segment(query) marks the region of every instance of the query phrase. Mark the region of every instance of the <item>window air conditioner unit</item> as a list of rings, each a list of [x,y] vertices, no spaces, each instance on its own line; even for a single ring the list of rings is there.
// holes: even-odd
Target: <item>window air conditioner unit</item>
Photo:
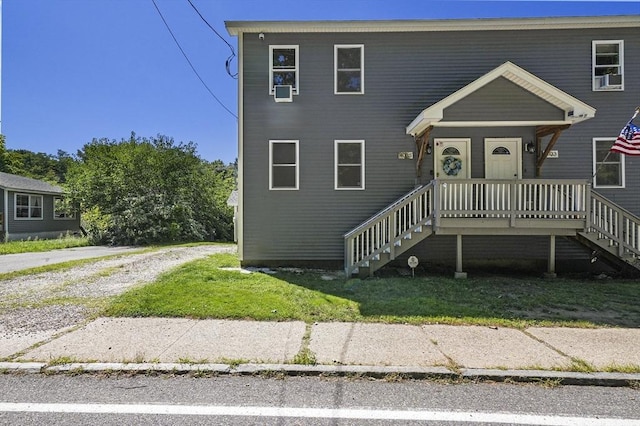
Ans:
[[[614,74],[608,74],[598,77],[597,84],[598,88],[604,89],[608,88],[619,87],[622,85],[622,76]]]
[[[273,95],[274,93],[274,98],[275,102],[293,102],[293,89],[291,85],[275,85]]]

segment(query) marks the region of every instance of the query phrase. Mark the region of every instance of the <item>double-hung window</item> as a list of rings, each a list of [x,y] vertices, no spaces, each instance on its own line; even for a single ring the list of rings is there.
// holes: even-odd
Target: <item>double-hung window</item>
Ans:
[[[593,147],[594,187],[599,188],[621,188],[625,186],[624,177],[624,156],[617,152],[611,152],[610,150],[616,139],[608,138],[597,138],[593,140]]]
[[[335,190],[360,190],[365,189],[365,150],[364,152],[365,141],[361,140],[335,140]]]
[[[54,209],[54,219],[59,220],[71,220],[76,218],[76,213],[74,208],[69,199],[60,197],[54,197],[53,201]]]
[[[269,175],[269,190],[298,190],[299,186],[299,165],[298,140],[271,140],[269,147],[270,168]]]
[[[334,65],[335,69],[334,84],[334,88],[335,94],[364,94],[364,45],[334,45]]]
[[[41,195],[19,194],[15,194],[15,220],[38,219],[43,219],[43,214],[42,210],[43,202],[43,198]]]
[[[269,49],[270,56],[269,59],[270,74],[269,79],[269,93],[273,95],[275,86],[290,85],[294,94],[298,94],[299,84],[299,49],[298,45],[272,45]]]
[[[624,44],[623,40],[613,40],[609,41],[592,41],[592,71],[593,91],[624,90]]]

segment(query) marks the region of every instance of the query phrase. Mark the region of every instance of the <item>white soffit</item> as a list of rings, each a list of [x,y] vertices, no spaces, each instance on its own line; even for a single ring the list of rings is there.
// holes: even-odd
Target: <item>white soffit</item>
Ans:
[[[428,126],[437,126],[443,118],[445,109],[500,77],[506,78],[515,84],[564,111],[565,111],[565,121],[554,124],[573,124],[594,117],[596,110],[592,107],[510,62],[507,62],[438,102],[423,110],[406,128],[406,134],[416,135],[421,134]],[[510,125],[531,125],[530,121],[524,124],[515,122]],[[440,124],[445,127],[446,122]],[[507,124],[502,121],[501,125]]]

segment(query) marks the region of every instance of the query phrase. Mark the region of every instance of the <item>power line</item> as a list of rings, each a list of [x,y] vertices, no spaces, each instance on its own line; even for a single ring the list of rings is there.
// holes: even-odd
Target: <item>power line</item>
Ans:
[[[231,55],[227,59],[225,65],[228,75],[237,80],[238,73],[232,74],[230,67],[231,63],[236,56],[235,50],[231,44],[223,37],[220,34],[206,19],[200,12],[193,3],[192,0],[187,0],[191,6],[199,16],[212,31],[229,47],[231,51]]]
[[[230,109],[226,107],[222,101],[214,94],[199,74],[181,46],[178,41],[159,8],[155,0],[151,0],[154,6],[166,27],[177,46],[184,57],[195,74],[206,89],[217,102],[231,115],[237,120],[238,119],[237,115],[233,113]]]

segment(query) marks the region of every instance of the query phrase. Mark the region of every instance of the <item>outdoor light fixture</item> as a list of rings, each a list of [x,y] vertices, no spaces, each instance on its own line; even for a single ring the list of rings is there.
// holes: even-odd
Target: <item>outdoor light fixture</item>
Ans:
[[[525,144],[525,151],[532,154],[535,153],[535,145],[533,142],[529,142]]]
[[[258,38],[259,36],[259,40],[264,40],[265,38],[265,34],[263,33],[259,33]]]

